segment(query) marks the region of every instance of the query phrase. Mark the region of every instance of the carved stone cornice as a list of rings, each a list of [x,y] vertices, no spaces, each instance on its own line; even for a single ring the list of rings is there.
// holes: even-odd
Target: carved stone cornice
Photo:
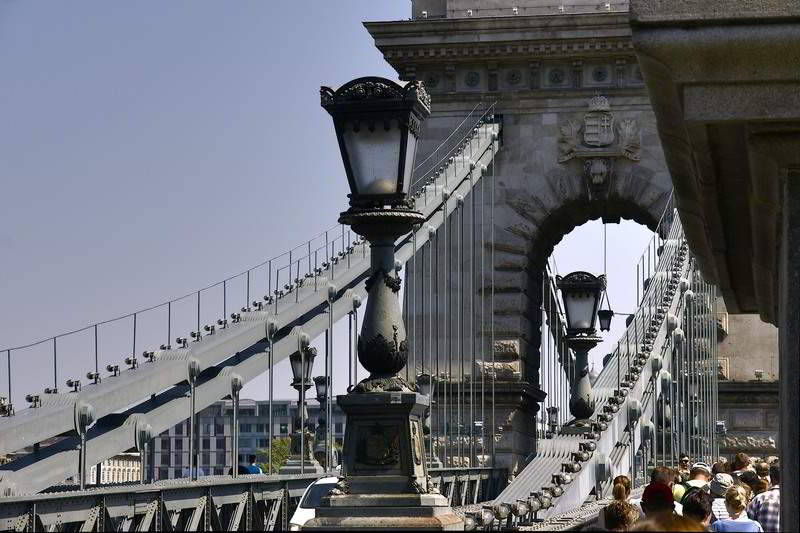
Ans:
[[[511,60],[523,62],[534,60],[574,58],[588,60],[593,57],[626,56],[634,57],[627,14],[605,14],[503,17],[472,19],[419,20],[386,22],[368,22],[364,25],[375,39],[376,47],[383,52],[385,59],[396,68],[400,65],[410,63],[473,62],[477,59]]]
[[[588,57],[599,56],[605,57],[623,55],[627,58],[634,59],[632,43],[629,38],[605,39],[592,38],[583,40],[571,41],[567,44],[564,40],[542,41],[510,45],[479,44],[475,43],[452,45],[421,45],[417,47],[398,46],[382,49],[385,59],[392,64],[400,60],[411,61],[418,63],[435,63],[459,61],[466,62],[474,61],[478,58],[489,59],[509,58],[522,62],[539,59]]]

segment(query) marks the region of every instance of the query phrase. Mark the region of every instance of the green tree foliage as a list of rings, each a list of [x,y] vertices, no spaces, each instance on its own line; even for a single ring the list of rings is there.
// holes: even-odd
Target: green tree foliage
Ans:
[[[269,448],[263,448],[258,450],[258,456],[265,460],[259,464],[265,474],[278,474],[282,466],[286,464],[290,455],[290,438],[286,437],[278,437],[273,439],[272,444],[272,472],[269,471]]]

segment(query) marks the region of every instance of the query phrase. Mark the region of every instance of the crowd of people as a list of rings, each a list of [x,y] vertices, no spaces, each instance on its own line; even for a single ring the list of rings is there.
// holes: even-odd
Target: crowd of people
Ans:
[[[602,510],[596,528],[609,531],[688,531],[741,532],[778,532],[780,524],[780,470],[777,456],[765,460],[750,458],[747,454],[738,453],[731,462],[722,457],[711,466],[704,462],[691,462],[689,455],[681,454],[678,468],[659,466],[651,471],[650,479],[640,498],[631,498],[631,481],[626,475],[617,476],[613,481],[613,501]]]

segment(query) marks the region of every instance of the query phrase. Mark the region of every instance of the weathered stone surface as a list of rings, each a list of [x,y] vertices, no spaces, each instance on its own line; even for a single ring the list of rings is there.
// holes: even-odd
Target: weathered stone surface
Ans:
[[[502,362],[476,361],[475,366],[475,379],[479,379],[482,374],[485,379],[506,380],[520,380],[521,376],[520,361]]]
[[[633,0],[630,4],[632,22],[642,24],[661,24],[702,21],[706,24],[740,20],[763,19],[794,17],[800,16],[800,4],[784,0]]]
[[[493,347],[493,351],[496,356],[512,358],[516,358],[521,355],[520,348],[520,341],[517,339],[508,339],[506,340],[496,340]]]

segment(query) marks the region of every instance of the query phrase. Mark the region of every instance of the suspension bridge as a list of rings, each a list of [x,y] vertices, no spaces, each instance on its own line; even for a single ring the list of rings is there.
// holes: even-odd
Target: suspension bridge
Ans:
[[[503,151],[503,118],[494,103],[476,105],[415,168],[412,195],[425,220],[396,242],[397,271],[405,271],[403,308],[411,351],[404,375],[413,383],[426,375],[430,400],[430,430],[425,436],[427,460],[433,483],[453,506],[508,504],[496,519],[511,525],[543,523],[565,527],[591,518],[574,510],[609,493],[611,474],[628,473],[640,485],[652,465],[675,465],[679,449],[710,461],[716,455],[715,288],[704,282],[686,245],[679,217],[669,201],[640,260],[639,307],[628,320],[625,333],[593,382],[594,410],[589,430],[579,435],[564,430],[570,417],[570,386],[588,370],[576,366],[553,275],[546,267],[539,277],[541,302],[538,367],[519,368],[502,357],[505,335],[495,327],[498,265],[494,218],[498,157]],[[248,271],[190,294],[196,304],[195,327],[183,337],[175,332],[172,301],[113,320],[130,322],[132,345],[130,357],[101,366],[97,341],[107,322],[36,342],[52,347],[53,374],[43,392],[29,392],[26,407],[8,403],[0,425],[0,454],[33,447],[34,452],[2,466],[0,516],[3,528],[21,530],[78,528],[82,530],[245,529],[285,527],[290,505],[317,476],[213,476],[181,480],[156,480],[148,447],[158,435],[221,398],[237,397],[242,384],[266,373],[272,411],[273,367],[320,335],[325,336],[325,373],[331,380],[333,365],[349,366],[349,388],[359,382],[356,351],[359,309],[369,272],[370,248],[342,225]],[[82,478],[90,466],[135,448],[144,462],[142,483],[84,489],[61,484],[69,477]],[[96,359],[85,380],[71,379],[65,388],[57,360],[71,356],[58,349],[71,336],[88,334]],[[141,346],[136,328],[146,314],[162,314],[165,343],[159,347]],[[523,422],[525,435],[516,427],[508,397],[520,390],[536,401],[515,409],[531,417]],[[333,352],[332,330],[343,317],[349,321],[347,352]],[[7,348],[9,403],[16,361],[34,345]],[[233,310],[228,287],[243,280],[247,305]],[[203,306],[212,290],[223,295],[216,320],[201,321],[214,311]],[[196,468],[199,448],[190,438],[192,465]]]

